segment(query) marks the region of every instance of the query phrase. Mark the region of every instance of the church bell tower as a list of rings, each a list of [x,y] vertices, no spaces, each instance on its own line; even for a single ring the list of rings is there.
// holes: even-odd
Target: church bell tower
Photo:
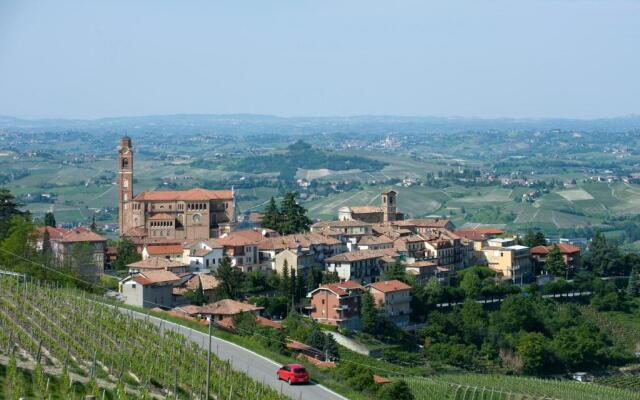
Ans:
[[[132,227],[132,212],[133,186],[133,148],[131,138],[125,136],[120,139],[118,150],[118,186],[119,192],[118,196],[119,216],[119,228],[121,236]]]

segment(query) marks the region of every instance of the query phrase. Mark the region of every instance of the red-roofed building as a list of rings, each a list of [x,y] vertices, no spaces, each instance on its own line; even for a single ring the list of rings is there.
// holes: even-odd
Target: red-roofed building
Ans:
[[[309,311],[309,316],[316,321],[333,325],[349,329],[360,329],[361,296],[364,289],[358,282],[352,281],[346,281],[341,283],[325,284],[310,292],[307,296],[310,300],[310,304],[307,308]]]
[[[152,270],[129,276],[120,281],[120,291],[124,297],[126,304],[142,307],[162,307],[169,308],[174,305],[173,287],[181,282],[181,277],[172,272],[165,270]]]
[[[152,191],[135,194],[133,189],[134,177],[133,173],[134,151],[131,138],[123,136],[120,140],[118,151],[118,183],[119,229],[121,235],[131,238],[136,244],[155,243],[190,240],[204,240],[220,236],[221,234],[230,232],[235,222],[234,205],[234,194],[232,190],[211,190],[198,188],[182,191]]]
[[[223,255],[231,259],[232,266],[242,269],[243,272],[251,272],[269,268],[268,266],[262,267],[260,263],[260,259],[258,249],[259,243],[265,238],[259,230],[247,229],[233,232],[225,236],[218,239],[217,241],[223,248]]]
[[[142,251],[142,256],[143,260],[153,257],[164,258],[168,260],[175,261],[183,262],[183,246],[177,242],[173,244],[149,244],[145,245]]]
[[[104,270],[106,258],[105,256],[107,239],[104,237],[84,227],[80,227],[68,230],[46,226],[36,229],[37,242],[36,243],[37,248],[50,250],[56,261],[60,265],[66,265],[71,263],[72,267],[78,269],[81,276],[90,277],[95,277],[102,274]]]
[[[530,252],[532,257],[538,266],[543,267],[547,256],[552,249],[556,246],[559,248],[565,264],[568,268],[573,269],[580,267],[581,263],[581,250],[579,247],[565,243],[559,243],[559,244],[548,246],[537,246],[530,249]]]
[[[366,286],[384,315],[399,326],[405,326],[409,324],[409,319],[411,312],[411,286],[408,285],[398,280],[375,282]]]

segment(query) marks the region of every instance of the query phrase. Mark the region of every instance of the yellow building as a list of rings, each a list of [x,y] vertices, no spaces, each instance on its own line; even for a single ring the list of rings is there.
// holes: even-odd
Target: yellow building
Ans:
[[[527,280],[533,273],[531,258],[529,247],[516,245],[514,239],[495,238],[487,241],[487,246],[483,247],[481,251],[489,267],[493,270],[498,273],[501,278],[511,280],[515,283],[520,283]]]

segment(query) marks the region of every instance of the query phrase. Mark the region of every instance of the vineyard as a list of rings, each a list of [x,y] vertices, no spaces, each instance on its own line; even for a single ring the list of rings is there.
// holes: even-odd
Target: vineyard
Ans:
[[[49,371],[62,371],[63,378],[76,376],[76,382],[84,380],[89,388],[99,386],[107,399],[149,398],[172,399],[204,399],[206,391],[207,354],[183,336],[119,312],[116,308],[93,301],[83,292],[19,282],[9,278],[0,278],[0,359]],[[285,399],[272,389],[251,379],[244,374],[231,369],[229,363],[212,356],[209,396],[218,399]],[[37,392],[35,388],[17,388],[25,392]],[[6,390],[9,379],[7,372],[3,384]],[[44,385],[39,391],[48,390]],[[41,398],[49,398],[46,392]],[[85,394],[75,392],[73,396]]]
[[[595,321],[600,328],[611,335],[614,342],[631,352],[640,351],[640,336],[638,333],[640,330],[640,318],[631,314],[620,312],[597,312],[592,307],[584,306],[581,309],[584,315]]]
[[[429,400],[433,399],[452,400],[589,400],[640,400],[640,392],[626,389],[604,386],[596,384],[586,384],[570,381],[549,380],[534,378],[515,377],[502,375],[484,375],[474,374],[452,375],[440,375],[428,378],[405,378],[417,400]]]
[[[610,376],[597,378],[596,381],[598,384],[620,388],[625,388],[640,393],[640,375],[616,375],[614,376]]]

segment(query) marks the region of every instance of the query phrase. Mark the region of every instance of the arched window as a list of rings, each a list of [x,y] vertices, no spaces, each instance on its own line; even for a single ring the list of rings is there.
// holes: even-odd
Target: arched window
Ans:
[[[123,158],[122,161],[122,168],[128,168],[129,166],[129,162],[128,158]]]
[[[124,188],[128,188],[129,186],[129,184],[128,179],[124,179],[123,182],[123,186]]]

